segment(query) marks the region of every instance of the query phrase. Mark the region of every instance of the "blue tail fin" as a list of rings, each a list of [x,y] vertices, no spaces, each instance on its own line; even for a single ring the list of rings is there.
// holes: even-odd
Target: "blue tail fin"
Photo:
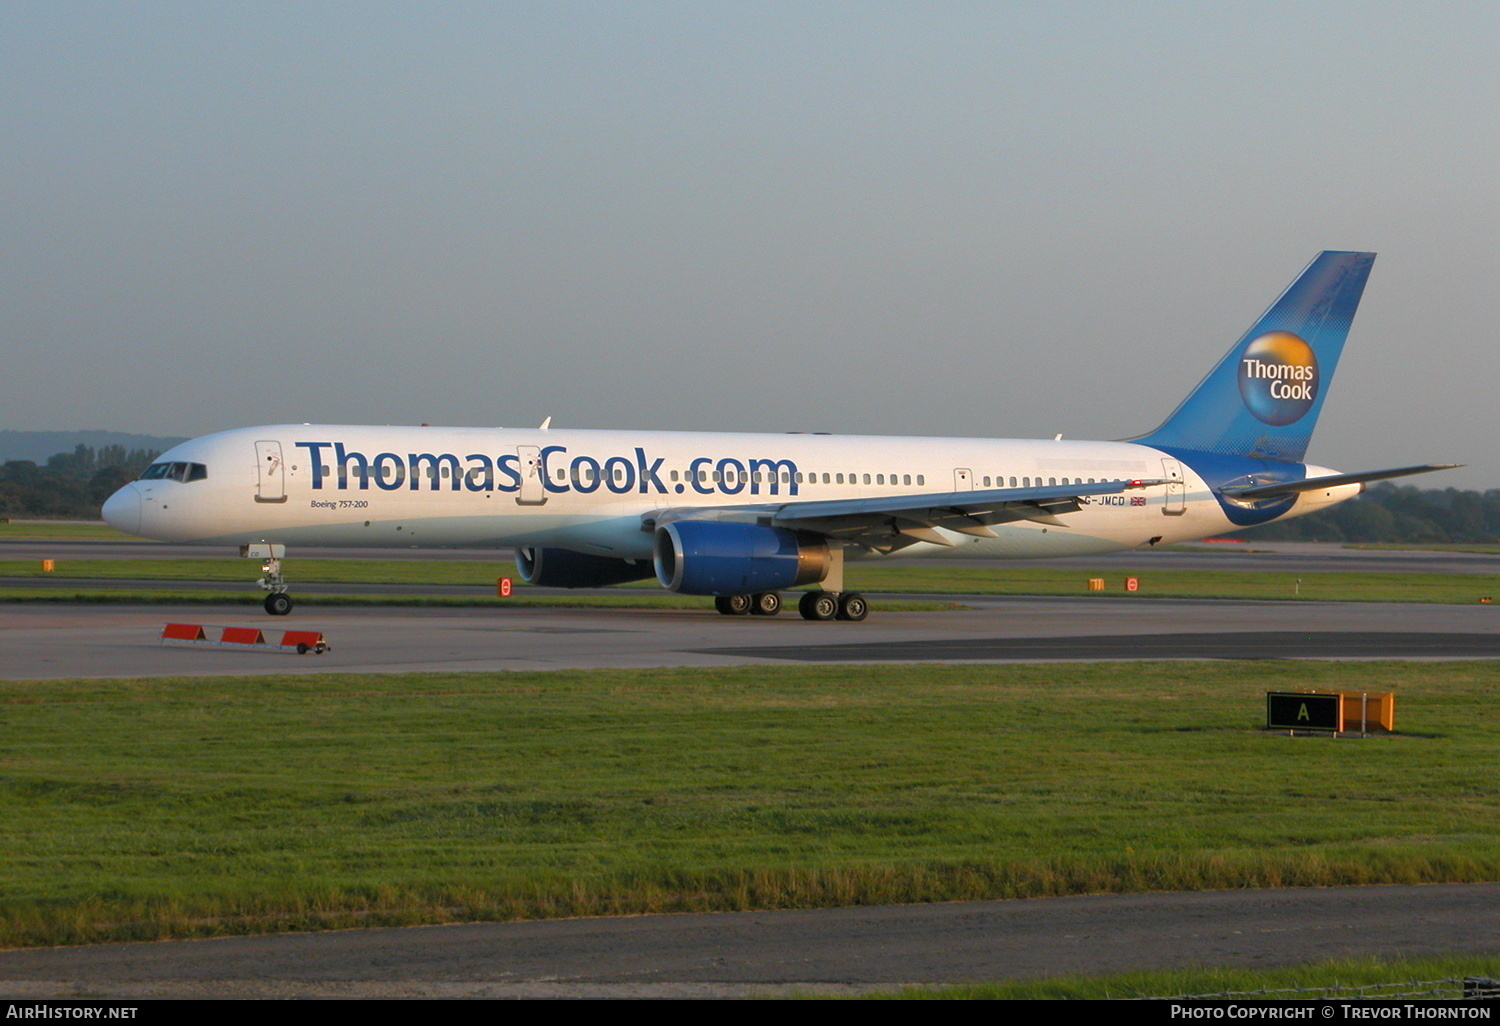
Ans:
[[[1301,462],[1374,260],[1373,253],[1326,251],[1317,257],[1235,345],[1158,430],[1135,441],[1150,445]]]

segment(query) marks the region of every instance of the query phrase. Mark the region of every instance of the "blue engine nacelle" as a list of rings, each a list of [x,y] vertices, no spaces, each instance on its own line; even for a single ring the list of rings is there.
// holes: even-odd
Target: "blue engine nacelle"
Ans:
[[[658,581],[673,592],[701,595],[728,595],[772,591],[823,581],[831,568],[828,542],[816,535],[754,524],[717,521],[678,521],[659,526],[655,534],[654,561]]]
[[[519,574],[528,584],[547,587],[578,588],[596,588],[650,578],[654,572],[651,564],[643,560],[634,561],[593,555],[555,548],[517,548],[516,561]]]

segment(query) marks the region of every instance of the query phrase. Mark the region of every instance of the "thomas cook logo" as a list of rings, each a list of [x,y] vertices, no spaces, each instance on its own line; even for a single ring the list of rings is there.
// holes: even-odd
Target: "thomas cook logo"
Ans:
[[[1280,426],[1295,422],[1308,412],[1317,396],[1319,380],[1317,362],[1311,349],[1303,339],[1289,332],[1273,331],[1259,336],[1243,351],[1238,372],[1238,385],[1245,405],[1256,418],[1269,425]]]

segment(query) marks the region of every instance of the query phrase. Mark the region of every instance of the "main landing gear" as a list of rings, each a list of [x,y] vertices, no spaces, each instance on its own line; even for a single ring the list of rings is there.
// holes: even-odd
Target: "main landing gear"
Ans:
[[[853,592],[834,593],[826,591],[804,592],[798,603],[799,614],[805,619],[815,621],[843,620],[848,621],[863,621],[869,613],[869,605],[863,595]],[[716,596],[714,600],[716,610],[723,615],[750,615],[773,616],[780,611],[782,604],[781,596],[775,592],[726,595]]]
[[[869,604],[862,594],[843,590],[844,549],[840,543],[829,542],[829,565],[821,583],[826,590],[803,592],[798,602],[798,612],[804,619],[812,621],[863,621],[869,613]],[[772,616],[779,612],[782,604],[781,596],[775,592],[722,595],[715,597],[715,608],[722,615],[743,615],[748,614]]]

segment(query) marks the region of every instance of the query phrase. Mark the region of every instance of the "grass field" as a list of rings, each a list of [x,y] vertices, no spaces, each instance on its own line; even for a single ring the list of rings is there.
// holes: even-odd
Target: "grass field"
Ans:
[[[1500,674],[1496,663],[1253,663],[1029,666],[799,667],[541,673],[11,682],[0,686],[0,945],[30,945],[348,926],[661,911],[797,907],[1163,889],[1500,879],[1500,723],[1488,712]],[[1398,692],[1397,736],[1366,739],[1291,738],[1261,731],[1265,689],[1349,684]]]
[[[10,521],[0,520],[0,542],[11,539],[20,540],[86,540],[109,541],[139,541],[136,537],[116,530],[102,522],[29,520],[25,521]]]

